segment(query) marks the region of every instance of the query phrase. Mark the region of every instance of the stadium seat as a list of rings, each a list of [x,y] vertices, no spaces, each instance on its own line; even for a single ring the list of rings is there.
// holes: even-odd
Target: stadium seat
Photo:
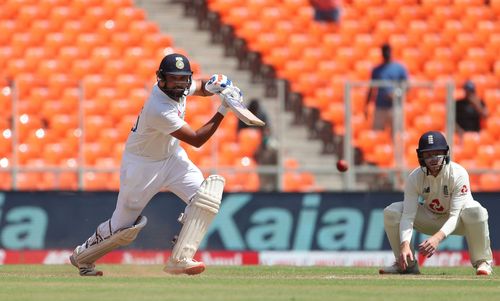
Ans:
[[[491,145],[486,145],[482,144],[478,146],[477,153],[476,161],[477,163],[477,167],[484,168],[490,168],[497,157],[500,157],[500,154],[496,154],[495,152],[495,148]]]
[[[262,140],[262,133],[260,129],[254,128],[244,128],[239,131],[238,136],[238,140],[241,150],[240,154],[243,156],[253,157]]]
[[[394,164],[394,152],[393,145],[391,144],[378,144],[377,146],[376,144],[374,151],[374,155],[375,163],[380,166],[383,167],[392,167]]]
[[[487,119],[486,124],[486,130],[497,142],[500,138],[500,116],[491,116]]]
[[[88,191],[102,191],[109,190],[108,184],[110,183],[111,173],[101,172],[85,172],[83,177],[83,181],[84,189]]]
[[[5,191],[7,191],[12,189],[12,180],[11,173],[7,172],[0,172],[0,190]]]
[[[74,115],[68,115],[64,114],[66,115],[56,115],[50,116],[50,118],[48,121],[49,129],[54,132],[54,134],[58,135],[62,137],[69,130],[73,130],[79,128],[79,121],[78,116]]]
[[[498,183],[500,183],[500,175],[498,174],[493,174],[485,173],[480,176],[479,185],[481,191],[498,191]]]
[[[45,189],[45,185],[42,172],[20,172],[17,174],[16,181],[16,187],[18,190],[31,191],[43,190]]]
[[[72,191],[77,190],[78,186],[78,176],[76,172],[60,172],[56,177],[56,182],[57,188],[61,190]]]

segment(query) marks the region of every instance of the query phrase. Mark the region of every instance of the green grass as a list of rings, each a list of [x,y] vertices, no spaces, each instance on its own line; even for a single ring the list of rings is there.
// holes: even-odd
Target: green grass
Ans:
[[[268,267],[261,266],[227,267],[211,266],[203,274],[196,276],[172,276],[164,273],[160,265],[100,265],[105,273],[105,277],[80,277],[71,265],[5,265],[0,267],[0,301],[33,300],[69,301],[74,300],[96,301],[157,300],[208,300],[212,301],[233,300],[396,300],[428,300],[477,301],[499,300],[500,292],[500,277],[496,274],[489,277],[475,277],[473,268],[421,268],[423,275],[378,275],[378,268],[314,267],[284,267],[280,266]]]

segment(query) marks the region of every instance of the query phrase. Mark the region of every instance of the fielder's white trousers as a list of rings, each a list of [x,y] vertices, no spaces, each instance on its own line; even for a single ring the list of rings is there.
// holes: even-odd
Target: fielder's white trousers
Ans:
[[[478,201],[471,201],[466,203],[460,214],[456,229],[449,235],[456,235],[465,236],[469,250],[471,262],[475,268],[480,262],[485,261],[491,264],[492,258],[492,254],[490,245],[488,221],[488,212]],[[396,258],[399,258],[400,246],[400,233],[399,229],[400,221],[403,210],[403,202],[395,202],[384,209],[384,227],[392,249]],[[432,235],[439,231],[448,218],[448,215],[436,215],[427,210],[421,205],[419,205],[417,211],[414,221],[414,227],[417,231],[428,235]]]

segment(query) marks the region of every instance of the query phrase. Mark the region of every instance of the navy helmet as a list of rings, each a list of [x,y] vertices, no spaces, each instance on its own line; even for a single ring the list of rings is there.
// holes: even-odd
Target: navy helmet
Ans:
[[[418,147],[416,150],[419,163],[421,167],[427,167],[425,161],[423,157],[423,152],[430,151],[446,151],[445,159],[443,163],[447,165],[450,161],[449,146],[444,136],[441,132],[437,131],[428,131],[421,136],[419,140]]]
[[[160,87],[160,89],[166,93],[170,97],[177,100],[184,96],[187,96],[192,80],[192,75],[193,73],[188,58],[181,54],[176,53],[172,53],[164,57],[161,62],[158,70],[156,74],[158,78],[166,83],[165,87]],[[185,81],[176,81],[176,86],[168,88],[167,87],[169,80],[169,75],[176,76],[188,76]]]

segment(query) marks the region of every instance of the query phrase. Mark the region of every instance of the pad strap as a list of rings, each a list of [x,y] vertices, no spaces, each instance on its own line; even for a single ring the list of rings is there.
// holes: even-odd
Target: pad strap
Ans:
[[[107,236],[102,235],[103,231],[101,228],[109,225],[109,220],[101,224],[96,231],[95,235],[93,236],[86,242],[85,247],[75,255],[75,259],[78,265],[83,264],[92,264],[99,259],[111,251],[119,247],[128,245],[135,240],[139,232],[144,228],[147,223],[147,218],[144,216],[140,216],[133,226],[119,230]]]

